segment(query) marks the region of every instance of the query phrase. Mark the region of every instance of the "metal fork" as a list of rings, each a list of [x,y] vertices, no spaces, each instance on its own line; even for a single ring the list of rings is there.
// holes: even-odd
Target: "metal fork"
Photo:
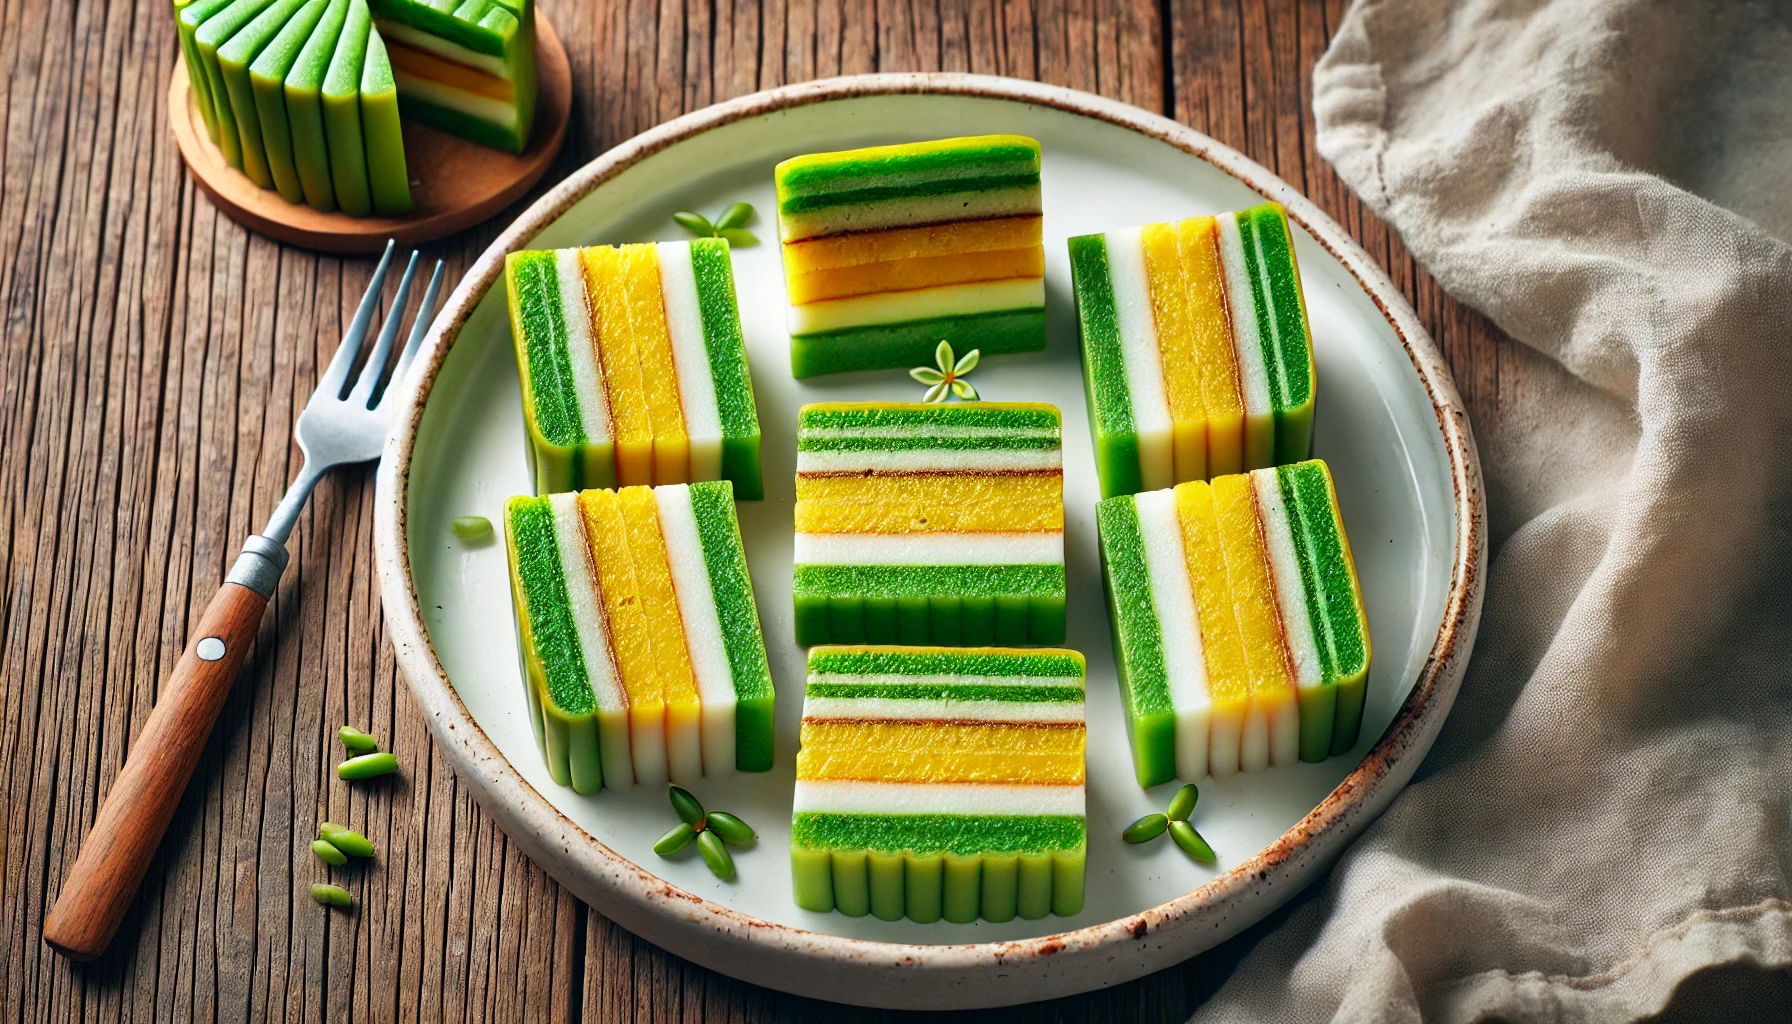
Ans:
[[[284,544],[321,474],[334,466],[369,461],[380,457],[393,413],[392,393],[411,365],[430,323],[441,280],[442,262],[437,262],[408,339],[388,379],[385,372],[408,298],[419,254],[413,251],[389,314],[364,362],[360,358],[394,249],[390,241],[336,353],[298,419],[294,434],[304,457],[301,470],[260,534],[249,537],[220,590],[210,602],[99,812],[43,929],[46,943],[78,962],[95,958],[108,946],[178,805],[289,558]],[[351,385],[349,375],[359,361],[362,367]]]

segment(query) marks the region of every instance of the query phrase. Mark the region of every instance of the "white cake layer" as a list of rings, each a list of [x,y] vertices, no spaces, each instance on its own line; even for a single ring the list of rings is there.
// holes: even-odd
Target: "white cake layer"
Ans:
[[[710,359],[695,279],[689,241],[657,243],[656,248],[662,293],[689,448],[691,479],[699,481],[720,479],[723,438]]]
[[[789,331],[797,336],[871,326],[1011,310],[1042,309],[1044,305],[1044,279],[1040,277],[950,285],[813,302],[789,307]]]
[[[1298,686],[1304,689],[1322,685],[1323,680],[1317,642],[1313,631],[1299,564],[1293,526],[1284,504],[1275,469],[1259,469],[1250,473],[1260,523],[1262,527],[1285,642]]]
[[[1219,250],[1240,380],[1240,389],[1245,413],[1243,467],[1247,469],[1269,465],[1273,459],[1274,423],[1251,271],[1244,253],[1236,213],[1226,213],[1216,217]]]
[[[585,533],[584,522],[574,493],[550,495],[549,503],[570,613],[577,632],[581,656],[599,713],[600,761],[605,787],[617,791],[629,789],[634,780],[628,736],[628,702],[612,657],[612,649]]]
[[[827,780],[797,780],[792,810],[796,813],[1016,815],[1033,816],[1058,815],[1082,816],[1086,813],[1084,786],[957,783],[903,783]]]
[[[479,70],[508,81],[511,74],[503,59],[497,56],[478,52],[444,38],[424,32],[398,21],[377,17],[373,23],[384,40],[392,41],[434,54],[446,60]]]
[[[1054,447],[1047,449],[978,449],[897,448],[869,451],[797,451],[796,473],[880,473],[941,472],[969,473],[1062,471],[1061,448]]]
[[[847,205],[793,214],[779,213],[780,241],[789,242],[845,232],[862,232],[940,223],[1042,213],[1040,185],[1032,184],[1020,186]]]
[[[1142,493],[1134,497],[1142,536],[1144,560],[1150,581],[1152,604],[1158,621],[1169,691],[1175,714],[1176,773],[1179,778],[1195,781],[1208,772],[1212,704],[1208,690],[1200,626],[1184,551],[1183,540],[1172,489]]]
[[[1084,701],[1004,701],[862,697],[807,697],[804,706],[804,721],[845,720],[1023,722],[1084,722]]]
[[[701,706],[701,740],[703,773],[711,778],[734,774],[736,761],[735,719],[737,703],[730,662],[687,484],[657,486],[653,491]]]
[[[855,684],[868,686],[883,685],[1017,686],[1074,687],[1085,688],[1085,680],[1080,677],[1059,677],[1024,675],[1018,676],[959,674],[910,674],[878,673],[856,674],[821,672],[811,672],[807,677],[807,683]]]
[[[1142,230],[1137,227],[1108,232],[1105,237],[1111,287],[1113,294],[1124,369],[1139,450],[1141,477],[1144,489],[1153,491],[1174,484],[1172,422],[1167,402],[1156,327],[1142,245]]]
[[[1063,565],[1064,559],[1062,530],[1002,533],[923,533],[895,534],[847,533],[795,533],[794,563],[800,565],[892,565],[915,566],[959,565]]]
[[[597,358],[583,267],[577,249],[559,249],[554,253],[561,308],[567,332],[567,346],[576,399],[583,431],[590,444],[606,444],[612,440],[611,422],[606,389]]]
[[[433,80],[422,78],[394,68],[393,75],[397,90],[419,99],[513,131],[519,129],[519,111],[514,102],[500,100]]]

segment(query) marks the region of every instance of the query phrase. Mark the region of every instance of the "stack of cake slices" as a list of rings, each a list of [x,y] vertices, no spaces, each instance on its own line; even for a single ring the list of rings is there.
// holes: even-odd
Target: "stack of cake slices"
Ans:
[[[796,902],[805,909],[921,922],[1028,919],[1076,914],[1082,907],[1086,843],[1084,661],[1076,651],[905,647],[819,647],[810,652],[792,824],[792,865]]]
[[[961,351],[977,348],[985,355],[1044,348],[1044,261],[1041,228],[1040,149],[1034,139],[1003,135],[953,139],[801,156],[782,162],[775,170],[779,226],[789,301],[792,373],[799,378],[848,370],[905,367],[930,362],[937,343],[946,339]]]
[[[1063,642],[1065,587],[1060,413],[1046,404],[985,402],[972,404],[826,403],[803,406],[798,421],[794,567],[795,630],[798,643],[1054,644]]]
[[[1299,461],[1310,452],[1315,378],[1305,303],[1286,214],[1278,203],[1266,203],[1247,210],[1070,238],[1069,246],[1099,476],[1103,497],[1164,488],[1171,484]]]
[[[450,7],[418,0],[175,0],[178,33],[193,96],[208,134],[227,160],[260,187],[275,189],[287,201],[355,216],[404,214],[414,208],[400,121],[407,117],[484,145],[520,154],[526,146],[532,129],[537,89],[533,0],[472,0]]]
[[[774,692],[728,482],[704,483],[511,498],[505,508],[505,527],[513,596],[530,707],[551,777],[581,793],[728,775],[736,771],[765,771],[771,767]]]
[[[1126,714],[1138,780],[1146,788],[1176,778],[1192,781],[1211,773],[1215,778],[1347,752],[1356,744],[1371,650],[1362,596],[1329,470],[1322,460],[1179,484],[1173,489],[1109,498],[1096,509]]]
[[[538,491],[727,479],[742,500],[761,499],[760,432],[740,324],[728,243],[718,238],[693,241],[516,252],[507,256],[505,281]]]

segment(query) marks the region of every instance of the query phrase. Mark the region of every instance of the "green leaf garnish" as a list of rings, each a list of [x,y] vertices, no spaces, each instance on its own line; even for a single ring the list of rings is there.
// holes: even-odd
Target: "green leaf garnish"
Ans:
[[[715,228],[720,231],[743,227],[753,219],[755,211],[752,205],[743,201],[734,203],[714,222]]]
[[[713,237],[717,231],[707,218],[699,214],[688,211],[680,211],[673,214],[673,219],[681,226],[692,233],[702,237]]]
[[[674,212],[673,218],[679,225],[698,237],[713,237],[725,239],[734,247],[748,247],[758,244],[758,238],[743,227],[755,217],[755,209],[750,203],[736,202],[729,207],[713,222],[703,215],[689,211]]]
[[[967,401],[980,401],[980,396],[974,387],[962,378],[976,368],[980,360],[980,349],[972,349],[961,358],[957,358],[949,342],[941,340],[935,350],[937,368],[924,366],[912,368],[909,372],[912,379],[929,386],[922,399],[924,403],[942,402],[952,397]]]
[[[741,228],[727,228],[719,231],[719,236],[728,241],[731,246],[743,248],[758,245],[758,239],[753,233]]]

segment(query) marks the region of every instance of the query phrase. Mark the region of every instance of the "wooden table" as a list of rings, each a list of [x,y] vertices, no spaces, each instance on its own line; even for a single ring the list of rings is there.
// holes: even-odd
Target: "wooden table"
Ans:
[[[0,0],[0,104],[6,123],[0,178],[0,305],[5,317],[0,413],[0,655],[4,849],[0,854],[0,1000],[6,1020],[775,1020],[880,1014],[825,1006],[720,976],[658,951],[581,905],[510,845],[434,751],[385,643],[371,559],[372,471],[340,473],[322,483],[292,540],[293,562],[184,803],[108,956],[74,967],[41,944],[41,923],[160,683],[242,539],[265,519],[299,462],[288,429],[370,275],[371,261],[329,258],[275,244],[222,218],[188,180],[165,122],[165,93],[176,50],[168,0]],[[570,48],[577,92],[568,145],[549,183],[632,134],[710,102],[801,79],[878,70],[961,70],[1044,79],[1163,111],[1270,166],[1341,221],[1402,287],[1450,361],[1472,412],[1493,411],[1510,342],[1443,294],[1313,150],[1310,72],[1341,16],[1345,0],[916,0],[665,0],[541,0]],[[1262,927],[1204,957],[1117,989],[977,1019],[1180,1020],[1222,981]],[[318,870],[307,845],[326,817],[369,834],[382,855],[352,879],[358,911],[326,914],[306,894]],[[355,722],[385,738],[402,763],[397,778],[351,788],[333,778],[335,726]],[[514,213],[428,250],[460,273]]]

